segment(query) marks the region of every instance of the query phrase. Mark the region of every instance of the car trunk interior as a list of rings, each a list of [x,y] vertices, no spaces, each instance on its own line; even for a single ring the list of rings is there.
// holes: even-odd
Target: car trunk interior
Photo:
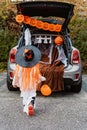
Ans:
[[[46,81],[41,82],[38,87],[38,90],[40,90],[42,85],[47,84],[49,85],[52,91],[63,91],[64,89],[64,83],[63,79],[64,69],[65,68],[63,63],[59,60],[57,60],[59,53],[54,42],[54,40],[58,34],[56,33],[51,32],[47,31],[43,31],[43,30],[39,32],[39,30],[38,30],[34,32],[34,30],[32,30],[31,33],[32,44],[37,47],[38,47],[41,52],[42,57],[41,58],[39,65],[40,65],[40,71],[43,76],[46,77]],[[67,58],[68,56],[68,54],[65,41],[62,45],[62,47]],[[51,51],[51,55],[50,57],[50,53]],[[68,63],[67,64],[68,66]]]

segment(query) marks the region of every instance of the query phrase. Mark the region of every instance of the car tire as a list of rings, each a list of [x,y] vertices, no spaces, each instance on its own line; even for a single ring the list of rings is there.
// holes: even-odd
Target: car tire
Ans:
[[[82,78],[80,82],[78,85],[75,85],[71,86],[71,91],[75,93],[79,93],[81,91],[82,85]]]
[[[12,84],[12,81],[7,79],[7,87],[9,91],[18,91],[20,89],[18,88],[14,88]]]

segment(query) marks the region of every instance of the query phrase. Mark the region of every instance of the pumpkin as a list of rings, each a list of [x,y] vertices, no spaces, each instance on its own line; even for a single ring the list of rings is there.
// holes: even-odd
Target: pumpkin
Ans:
[[[43,27],[43,22],[39,20],[37,20],[37,22],[36,27],[40,29]]]
[[[62,28],[62,25],[58,24],[55,25],[55,30],[56,32],[60,32]]]
[[[51,91],[52,92],[50,87],[46,84],[44,84],[43,86],[42,84],[41,91],[42,95],[47,96],[51,95]]]
[[[21,14],[20,14],[16,16],[16,20],[19,24],[20,23],[24,21],[24,16]]]
[[[61,45],[63,42],[63,37],[60,35],[58,35],[54,40],[55,44],[57,45]]]
[[[31,18],[30,21],[29,25],[30,24],[32,26],[36,26],[37,20],[33,18]]]
[[[24,21],[22,21],[26,24],[30,24],[29,23],[31,19],[30,17],[26,16],[24,16]]]
[[[49,24],[49,31],[55,31],[55,25],[53,24]]]
[[[43,28],[41,29],[45,30],[48,30],[49,28],[49,23],[45,22],[43,24]]]

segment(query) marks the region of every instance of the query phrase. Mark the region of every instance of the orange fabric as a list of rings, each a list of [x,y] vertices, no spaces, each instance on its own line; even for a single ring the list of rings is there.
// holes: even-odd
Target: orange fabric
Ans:
[[[40,73],[39,68],[39,64],[37,64],[33,67],[29,68],[25,68],[18,65],[16,67],[14,73],[14,80],[13,78],[14,82],[14,85],[17,85],[15,86],[20,85],[18,87],[22,89],[23,91],[31,89],[36,89],[38,81],[39,81],[39,77]]]
[[[52,92],[55,91],[60,91],[64,90],[64,83],[63,79],[64,69],[64,64],[60,61],[56,61],[59,54],[59,53],[56,47],[53,47],[52,52],[52,60],[51,64],[47,64],[49,65],[41,63],[39,64],[40,68],[41,75],[45,77],[47,79],[45,81],[41,82],[41,83],[38,88],[39,92],[41,87],[41,86],[45,84],[46,84],[51,88]]]
[[[44,64],[40,64],[40,69],[41,73],[46,79],[46,81],[41,82],[40,86],[38,88],[39,92],[41,87],[41,86],[45,84],[46,84],[51,88],[52,92],[56,91],[60,91],[64,90],[64,83],[63,79],[64,69],[64,65],[62,63],[58,62],[56,64],[48,65]]]

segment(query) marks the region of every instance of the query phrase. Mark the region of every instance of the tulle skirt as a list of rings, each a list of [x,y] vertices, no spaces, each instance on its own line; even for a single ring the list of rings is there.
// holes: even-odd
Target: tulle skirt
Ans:
[[[37,64],[34,66],[30,68],[26,68],[22,67],[17,64],[15,69],[14,72],[13,85],[14,87],[18,87],[22,90],[25,91],[35,89],[37,89],[37,86],[39,82],[39,77],[40,73],[39,68],[39,64]]]

